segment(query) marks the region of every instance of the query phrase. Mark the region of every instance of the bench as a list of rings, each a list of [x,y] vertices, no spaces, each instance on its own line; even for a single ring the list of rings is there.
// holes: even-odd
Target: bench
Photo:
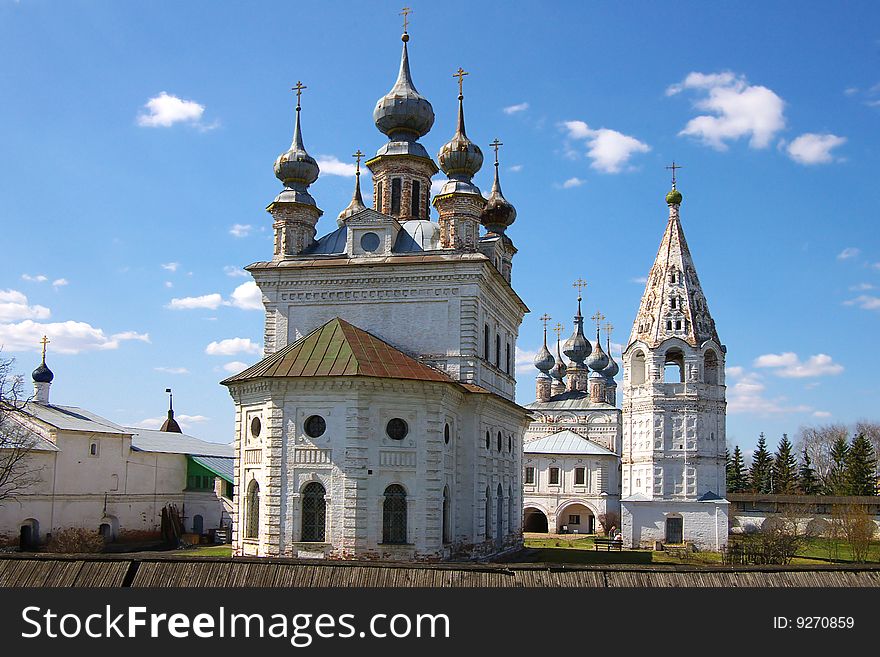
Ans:
[[[613,549],[622,550],[623,542],[624,541],[617,539],[596,537],[594,541],[595,550],[598,551],[602,546],[608,551]]]

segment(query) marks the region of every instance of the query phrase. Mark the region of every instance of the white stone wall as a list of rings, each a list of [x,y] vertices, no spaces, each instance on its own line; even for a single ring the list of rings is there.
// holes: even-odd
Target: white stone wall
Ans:
[[[683,540],[692,543],[701,551],[719,551],[727,544],[728,532],[728,503],[724,501],[715,502],[639,501],[622,500],[621,505],[621,529],[624,539],[624,545],[628,547],[652,547],[656,541],[666,542],[666,519],[671,516],[682,517]]]

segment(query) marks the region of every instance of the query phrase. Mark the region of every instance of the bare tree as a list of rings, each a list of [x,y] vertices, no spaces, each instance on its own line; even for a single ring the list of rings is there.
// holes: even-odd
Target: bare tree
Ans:
[[[14,363],[14,359],[0,359],[0,505],[23,493],[40,480],[39,469],[34,467],[30,458],[33,445],[32,435],[18,419],[23,416],[27,400],[22,391],[22,377],[13,373],[12,368]]]
[[[850,433],[846,425],[840,424],[830,424],[815,427],[809,426],[803,426],[799,428],[796,438],[796,452],[801,454],[805,451],[809,456],[815,473],[824,486],[833,467],[833,460],[831,456],[831,450],[836,440],[842,437],[848,443]]]
[[[862,563],[867,561],[871,542],[877,530],[877,527],[868,508],[864,505],[847,505],[835,510],[834,519],[839,528],[838,532],[843,539],[845,539],[850,548],[853,560]]]

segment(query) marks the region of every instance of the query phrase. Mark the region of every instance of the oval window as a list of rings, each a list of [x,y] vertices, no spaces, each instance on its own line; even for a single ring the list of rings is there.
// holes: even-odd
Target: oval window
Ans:
[[[386,426],[386,432],[389,438],[396,440],[402,440],[408,435],[408,425],[405,420],[398,418],[394,418],[389,420]]]
[[[449,445],[450,439],[450,427],[448,423],[445,425],[444,434],[444,438],[445,444]]]
[[[326,430],[326,423],[324,418],[319,415],[312,415],[306,419],[304,426],[304,430],[307,435],[312,438],[317,438],[324,434]]]
[[[259,437],[261,430],[261,423],[260,418],[256,416],[252,418],[250,425],[250,430],[253,437]]]
[[[490,442],[491,440],[489,431],[486,431],[485,438],[485,446],[488,451],[490,448]]]
[[[360,242],[361,247],[364,251],[372,253],[378,249],[380,245],[380,238],[376,233],[368,232],[362,235]]]
[[[502,447],[502,435],[500,431],[497,434],[497,451],[501,453]]]

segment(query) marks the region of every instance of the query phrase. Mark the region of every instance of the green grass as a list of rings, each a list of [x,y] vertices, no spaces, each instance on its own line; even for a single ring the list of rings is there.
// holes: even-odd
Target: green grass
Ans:
[[[203,556],[228,557],[232,556],[232,545],[208,545],[184,549],[165,552],[164,554],[171,555],[178,557],[198,557]]]

